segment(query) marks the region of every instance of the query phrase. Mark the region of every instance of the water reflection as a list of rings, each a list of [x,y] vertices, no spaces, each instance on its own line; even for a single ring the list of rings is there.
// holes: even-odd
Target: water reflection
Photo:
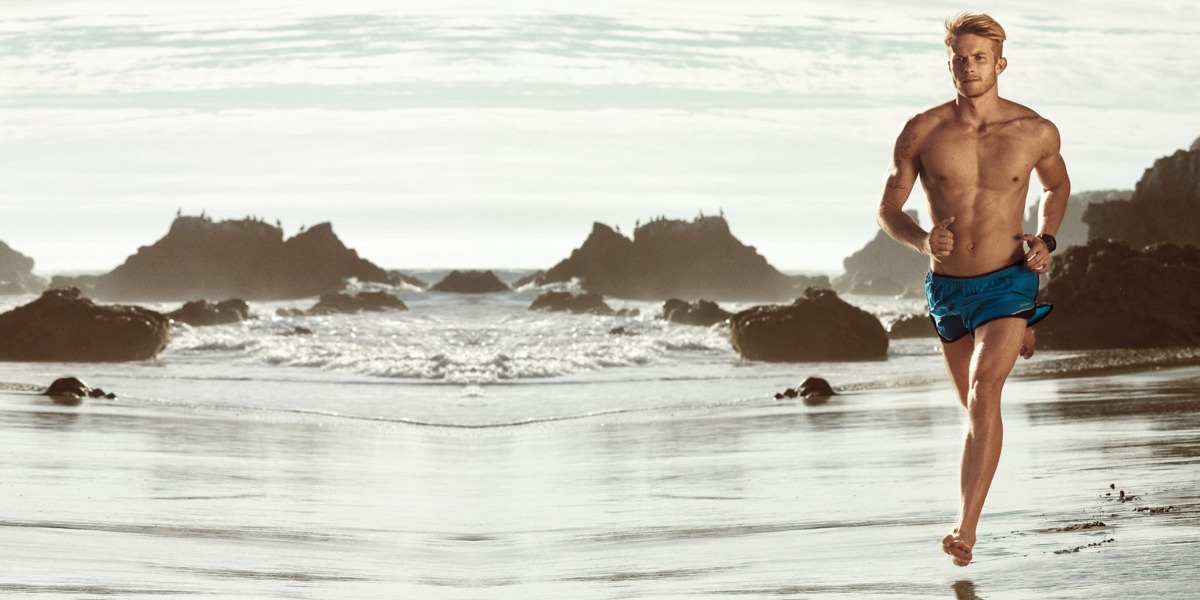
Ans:
[[[956,600],[985,600],[977,595],[974,582],[968,580],[961,580],[954,583],[953,588]]]

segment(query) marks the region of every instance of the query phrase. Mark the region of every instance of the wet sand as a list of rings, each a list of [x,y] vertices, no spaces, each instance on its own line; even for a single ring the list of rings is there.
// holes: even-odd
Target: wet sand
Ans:
[[[821,405],[764,399],[718,407],[643,412],[503,428],[444,428],[302,416],[94,401],[68,408],[27,392],[0,391],[1,545],[6,551],[0,594],[44,598],[676,598],[1191,598],[1200,547],[1200,366],[1094,376],[1011,381],[1005,397],[1005,452],[980,526],[975,565],[962,569],[952,566],[937,544],[956,516],[957,464],[963,417],[947,385],[928,385],[847,393]]]

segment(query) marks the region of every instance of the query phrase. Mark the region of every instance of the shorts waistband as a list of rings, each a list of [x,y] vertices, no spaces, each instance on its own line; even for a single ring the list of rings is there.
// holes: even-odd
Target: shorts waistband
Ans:
[[[1023,262],[1018,261],[1008,266],[989,272],[977,275],[969,276],[956,276],[934,273],[930,270],[929,274],[932,278],[953,281],[982,281],[1006,275],[1012,270],[1018,268],[1025,268]]]

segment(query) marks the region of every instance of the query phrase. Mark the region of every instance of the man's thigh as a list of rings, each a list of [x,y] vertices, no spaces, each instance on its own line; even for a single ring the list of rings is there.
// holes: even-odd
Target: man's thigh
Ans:
[[[1018,357],[1024,337],[1027,322],[1024,318],[1007,317],[993,320],[978,327],[975,332],[976,342],[972,358],[970,378],[972,385],[1001,386],[1013,368]]]

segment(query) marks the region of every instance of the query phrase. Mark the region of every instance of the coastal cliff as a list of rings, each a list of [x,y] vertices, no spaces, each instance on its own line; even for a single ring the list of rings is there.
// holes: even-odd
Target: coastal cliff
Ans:
[[[792,299],[809,286],[829,286],[825,278],[790,277],[774,268],[751,246],[745,245],[733,236],[725,219],[719,216],[701,216],[692,221],[656,219],[636,227],[632,240],[605,224],[595,223],[586,241],[568,257],[547,271],[540,281],[544,283],[565,282],[578,277],[587,291],[609,297],[650,300],[710,298],[725,301]]]
[[[1200,138],[1187,150],[1180,150],[1169,156],[1161,158],[1145,171],[1128,200],[1095,203],[1088,206],[1082,218],[1089,225],[1089,238],[1119,241],[1137,248],[1160,242],[1194,245],[1200,245],[1200,169]]]
[[[334,233],[329,223],[318,224],[285,241],[281,229],[256,219],[231,220],[216,222],[204,217],[182,216],[175,219],[167,235],[151,245],[141,247],[114,270],[104,275],[77,277],[54,277],[52,287],[77,286],[88,296],[109,301],[146,300],[168,301],[236,297],[251,300],[289,299],[321,295],[342,290],[346,279],[353,278],[367,282],[396,283],[396,277],[359,256],[355,251],[346,247]]]
[[[31,272],[35,264],[33,259],[13,249],[5,243],[0,240],[0,295],[36,293],[46,290],[47,282]]]
[[[1059,252],[1067,247],[1085,244],[1090,240],[1089,227],[1083,220],[1089,206],[1104,203],[1126,201],[1134,194],[1132,190],[1109,189],[1111,190],[1096,190],[1071,193],[1063,220],[1055,236]],[[1039,224],[1040,199],[1030,206],[1023,225],[1023,231],[1029,233],[1037,233]]]
[[[856,294],[919,297],[923,296],[924,277],[929,269],[929,258],[898,242],[882,231],[878,231],[875,238],[842,262],[846,273],[834,279],[833,287],[839,294]],[[911,218],[919,223],[916,211],[905,211]]]

